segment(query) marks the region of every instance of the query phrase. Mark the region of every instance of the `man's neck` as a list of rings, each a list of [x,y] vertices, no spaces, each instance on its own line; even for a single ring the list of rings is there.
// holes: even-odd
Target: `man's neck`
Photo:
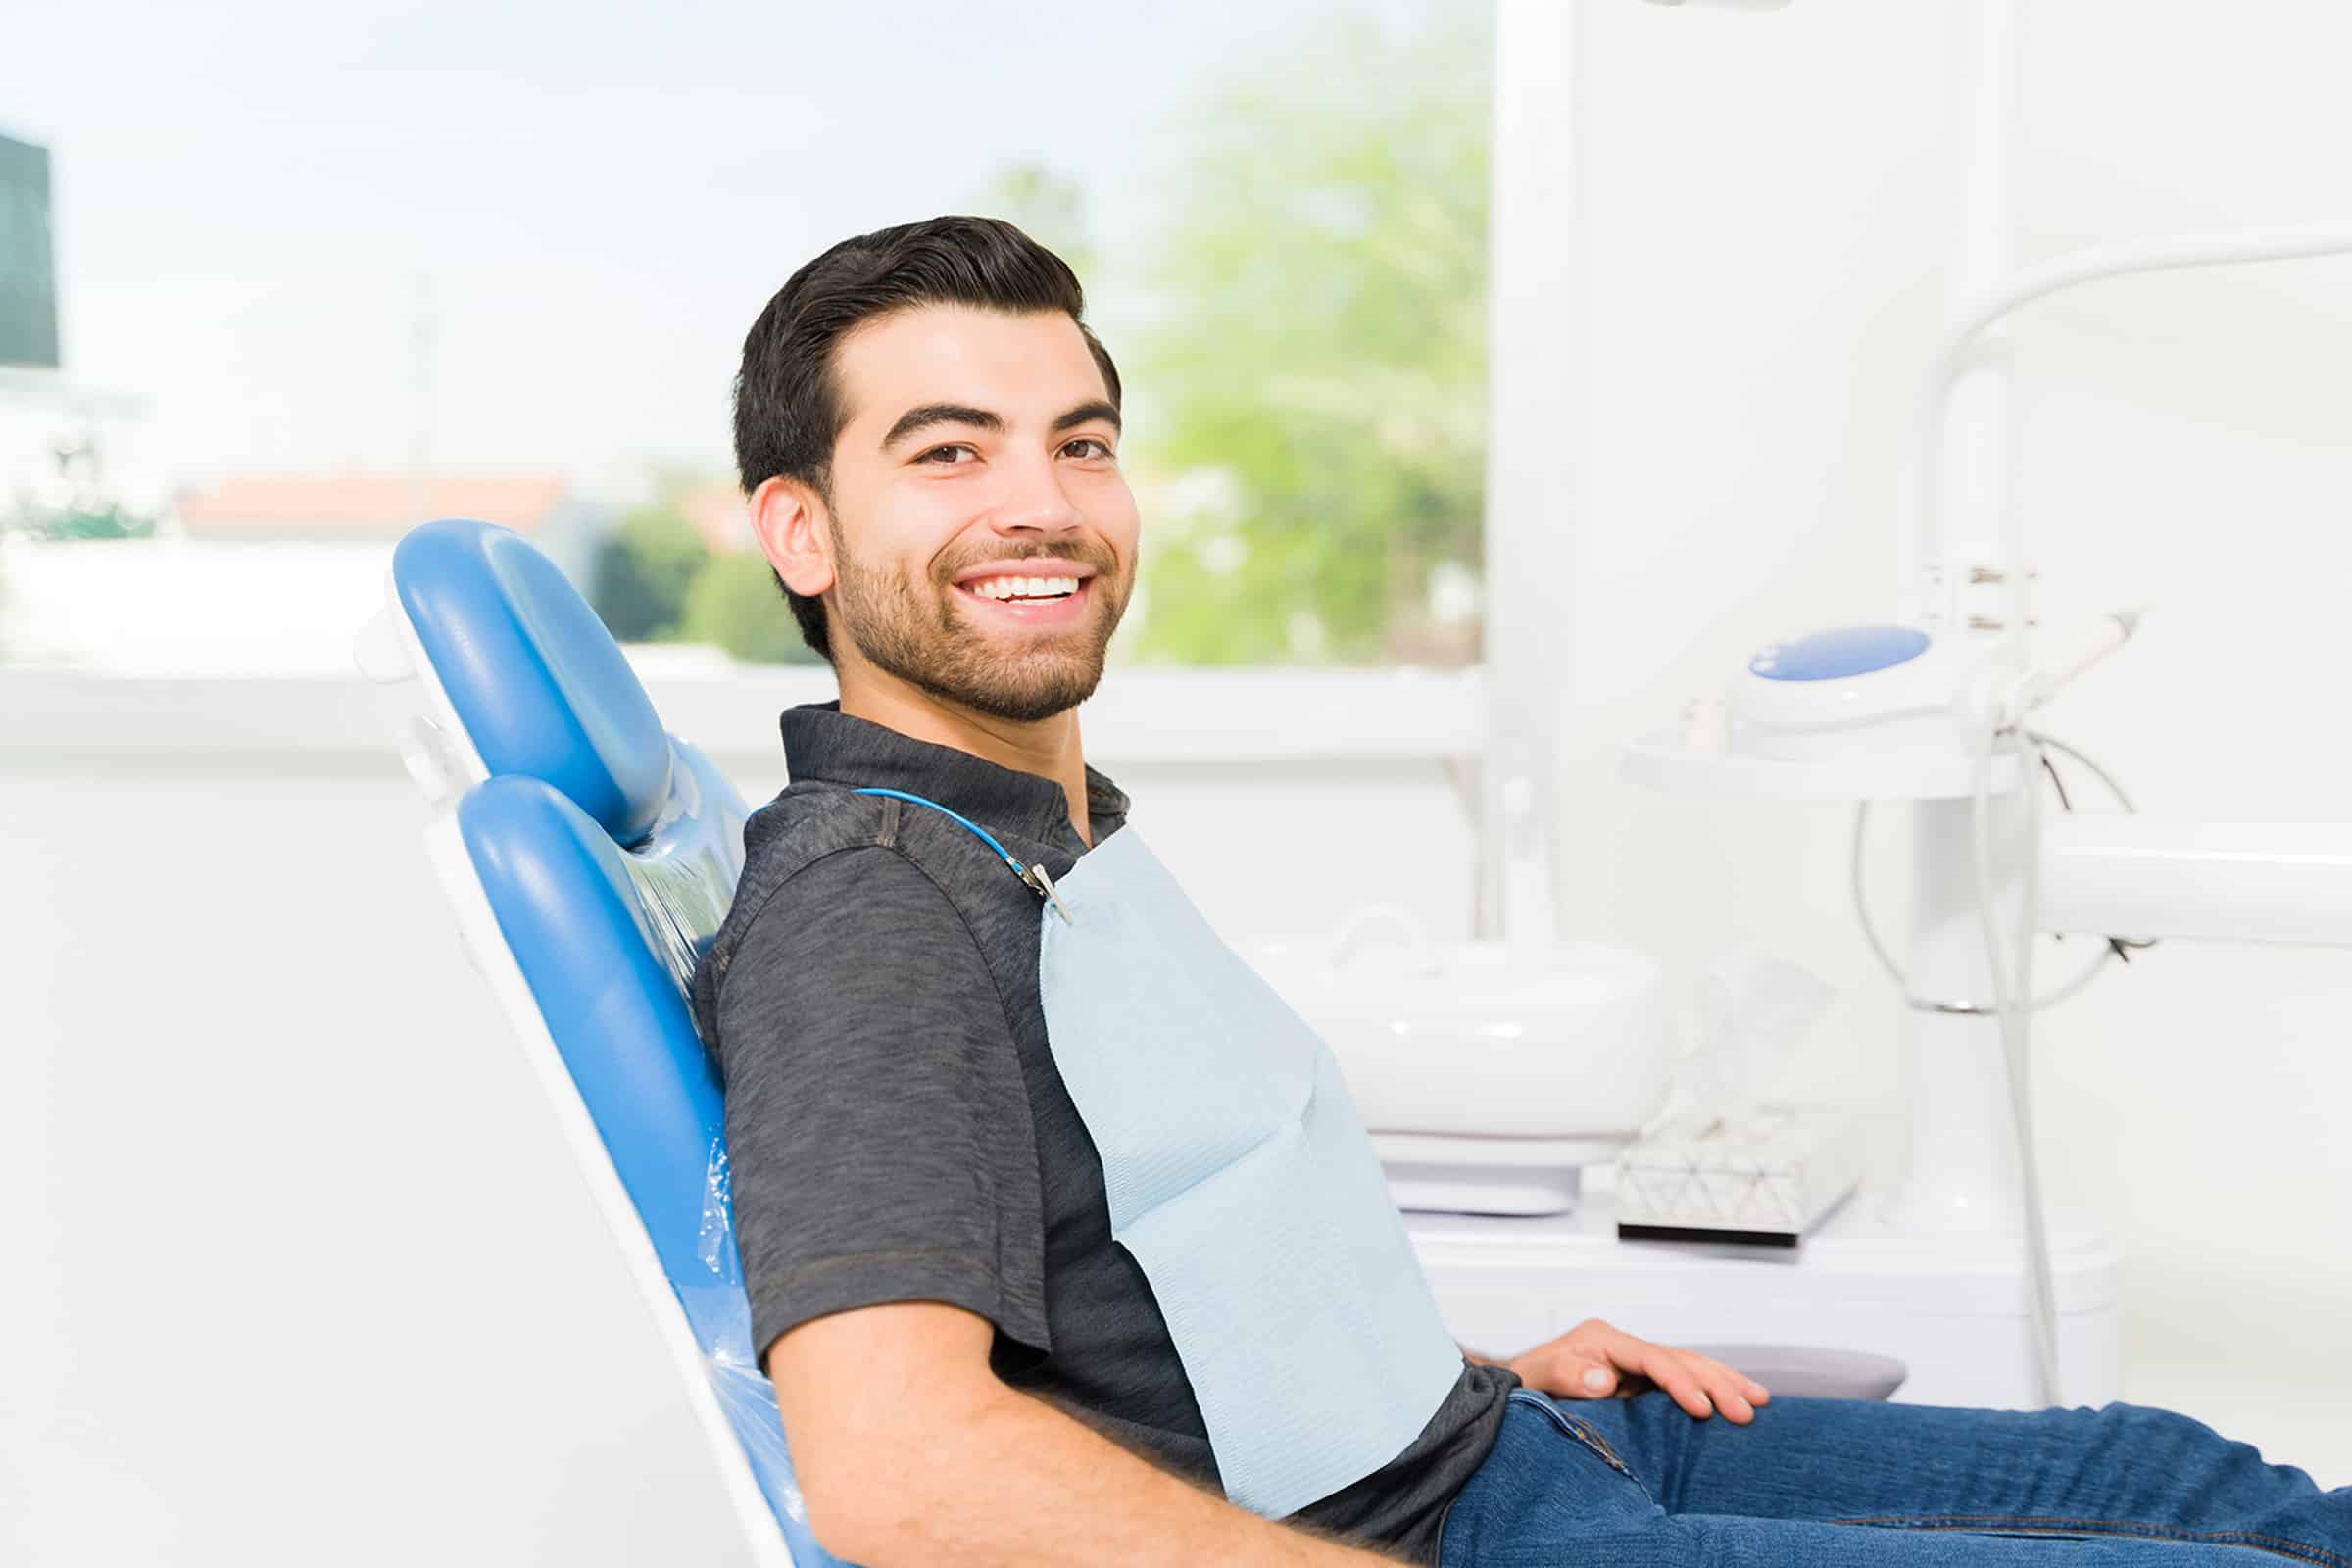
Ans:
[[[1074,708],[1034,722],[1002,719],[938,697],[881,671],[846,664],[840,668],[841,712],[882,725],[913,739],[956,748],[1004,767],[1048,778],[1062,787],[1071,822],[1082,843],[1092,845],[1085,768],[1077,713]]]

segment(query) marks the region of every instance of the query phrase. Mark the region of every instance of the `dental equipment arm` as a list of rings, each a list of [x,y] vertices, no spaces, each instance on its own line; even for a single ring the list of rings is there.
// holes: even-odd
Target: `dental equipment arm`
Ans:
[[[939,1302],[906,1300],[811,1318],[779,1337],[766,1357],[790,1448],[802,1460],[801,1483],[811,1528],[829,1552],[868,1568],[1087,1568],[1104,1562],[1158,1568],[1215,1563],[1244,1568],[1364,1568],[1402,1560],[1300,1527],[1268,1521],[1149,1462],[1061,1409],[1006,1386],[987,1366],[993,1326],[976,1314]]]
[[[1923,603],[1921,566],[1931,550],[1951,555],[1953,542],[1940,538],[1944,490],[1943,430],[1950,396],[1979,335],[2023,305],[2082,284],[2130,274],[2204,267],[2316,258],[2352,252],[2352,221],[2303,227],[2213,235],[2180,236],[2090,247],[2024,269],[1959,308],[1932,365],[1918,413],[1908,507],[1909,526],[1901,532],[1898,589],[1906,620],[1941,621],[1957,629],[1966,623],[1957,607],[1970,563],[1945,560],[1940,606]],[[2022,508],[2005,507],[2001,538],[2004,642],[2021,649],[2027,632],[2028,596]]]
[[[2352,947],[2352,823],[2223,823],[2072,814],[2046,823],[2037,842],[2037,928],[2044,932]]]

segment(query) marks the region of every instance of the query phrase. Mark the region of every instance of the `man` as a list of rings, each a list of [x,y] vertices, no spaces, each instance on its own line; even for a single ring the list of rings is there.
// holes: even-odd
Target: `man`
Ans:
[[[782,715],[792,784],[751,819],[738,901],[696,976],[696,1016],[723,1063],[735,1211],[759,1348],[773,1384],[813,1530],[834,1553],[866,1566],[1649,1562],[2005,1563],[2051,1550],[2031,1535],[2098,1535],[2098,1561],[2209,1547],[2346,1565],[2352,1502],[2174,1415],[2131,1408],[2029,1415],[1782,1398],[1723,1364],[1592,1322],[1502,1364],[1464,1351],[1420,1426],[1347,1484],[1276,1520],[1238,1507],[1197,1386],[1150,1273],[1113,1235],[1104,1161],[1058,1067],[1039,977],[1045,900],[1125,822],[1128,797],[1084,761],[1078,717],[1136,581],[1141,525],[1119,464],[1121,385],[1111,358],[1083,323],[1080,285],[1059,260],[1003,221],[949,217],[847,240],[797,271],[752,326],[737,386],[735,437],[755,528],[808,642],[837,668],[841,699]],[[1326,1342],[1334,1365],[1356,1366],[1360,1346]]]

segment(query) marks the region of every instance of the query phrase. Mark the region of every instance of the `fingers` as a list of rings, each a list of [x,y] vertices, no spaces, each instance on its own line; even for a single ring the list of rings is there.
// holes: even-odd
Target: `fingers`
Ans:
[[[1683,1353],[1666,1347],[1634,1340],[1632,1353],[1639,1358],[1635,1368],[1647,1376],[1688,1413],[1703,1420],[1712,1414],[1717,1406],[1694,1370],[1685,1359]],[[1741,1399],[1734,1419],[1743,1421],[1753,1415]],[[1732,1408],[1727,1404],[1725,1413],[1732,1414]]]
[[[1644,1341],[1598,1319],[1586,1321],[1558,1343],[1584,1365],[1596,1365],[1606,1372],[1605,1382],[1597,1383],[1579,1378],[1577,1392],[1581,1396],[1600,1396],[1619,1386],[1618,1372],[1636,1374],[1668,1393],[1685,1411],[1701,1420],[1713,1413],[1715,1406],[1691,1368],[1685,1363],[1681,1352]]]
[[[1723,1363],[1695,1352],[1682,1351],[1682,1355],[1701,1387],[1726,1417],[1736,1424],[1745,1424],[1753,1419],[1755,1401],[1762,1395],[1761,1387]]]
[[[1622,1345],[1611,1345],[1612,1358],[1623,1368],[1644,1374],[1693,1418],[1703,1419],[1720,1410],[1731,1423],[1743,1425],[1753,1421],[1755,1406],[1770,1397],[1764,1387],[1714,1358],[1619,1335]]]
[[[1683,1351],[1684,1356],[1694,1364],[1703,1385],[1713,1392],[1740,1399],[1751,1408],[1769,1403],[1769,1391],[1759,1382],[1713,1358],[1690,1351]],[[1727,1415],[1733,1414],[1724,1398],[1719,1396],[1718,1403],[1725,1406]]]
[[[1581,1396],[1592,1397],[1605,1397],[1616,1391],[1618,1381],[1616,1369],[1604,1361],[1585,1360],[1573,1364],[1576,1387]]]
[[[1601,1338],[1616,1331],[1598,1320],[1588,1320],[1566,1334],[1543,1346],[1511,1365],[1525,1383],[1560,1397],[1594,1398],[1607,1396],[1619,1389],[1618,1372],[1599,1343]]]
[[[1651,1385],[1665,1392],[1690,1416],[1704,1420],[1719,1410],[1734,1424],[1747,1424],[1770,1395],[1763,1385],[1710,1356],[1645,1342],[1599,1319],[1591,1319],[1542,1348],[1544,1363],[1523,1368],[1523,1378],[1562,1397],[1598,1398]]]
[[[1597,1350],[1555,1343],[1511,1364],[1524,1383],[1559,1397],[1601,1398],[1620,1391],[1621,1381],[1617,1370]]]

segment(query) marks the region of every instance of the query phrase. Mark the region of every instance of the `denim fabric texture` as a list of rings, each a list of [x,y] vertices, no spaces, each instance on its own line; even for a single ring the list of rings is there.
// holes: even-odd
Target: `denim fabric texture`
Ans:
[[[2018,1564],[2217,1565],[2352,1568],[2352,1487],[2324,1492],[2300,1469],[2266,1464],[2255,1450],[2182,1415],[2136,1405],[2023,1412],[1776,1396],[1747,1427],[1691,1418],[1661,1393],[1594,1401],[1558,1399],[1524,1387],[1511,1393],[1495,1446],[1447,1510],[1441,1541],[1440,1568],[1647,1568],[1764,1564],[1810,1568],[2007,1568]]]

